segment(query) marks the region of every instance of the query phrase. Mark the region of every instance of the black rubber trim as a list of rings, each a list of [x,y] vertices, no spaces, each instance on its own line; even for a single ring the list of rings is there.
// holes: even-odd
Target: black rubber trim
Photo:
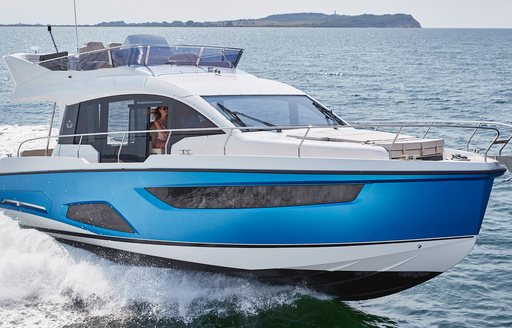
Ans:
[[[65,235],[70,236],[93,239],[130,243],[155,245],[172,246],[199,247],[241,248],[290,248],[321,247],[336,247],[359,246],[373,245],[394,244],[414,242],[422,242],[448,240],[459,239],[467,239],[474,238],[474,236],[444,237],[440,238],[422,239],[409,240],[391,241],[369,242],[339,243],[331,243],[299,244],[228,244],[183,242],[165,241],[118,237],[102,235],[73,232],[20,225],[23,228],[35,229],[42,232],[53,234]]]
[[[498,176],[503,174],[508,170],[504,168],[491,170],[465,171],[339,171],[297,170],[277,170],[243,169],[193,169],[189,168],[185,169],[168,169],[156,168],[152,169],[112,168],[114,169],[66,170],[44,171],[37,171],[10,173],[0,173],[0,176],[17,175],[44,174],[70,173],[87,172],[180,172],[235,173],[254,173],[277,174],[311,174],[334,175],[483,175],[481,174]]]

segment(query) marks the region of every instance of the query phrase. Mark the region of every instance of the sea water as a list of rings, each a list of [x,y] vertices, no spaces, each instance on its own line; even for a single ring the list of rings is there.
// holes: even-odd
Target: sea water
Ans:
[[[248,279],[172,269],[120,265],[98,257],[86,251],[59,244],[43,233],[21,229],[0,210],[0,327],[80,327],[103,326],[144,327],[214,327],[301,327],[512,327],[512,187],[511,174],[496,179],[477,244],[470,254],[454,268],[430,281],[401,293],[373,300],[354,302],[342,302],[299,286],[269,286]],[[388,29],[224,28],[79,28],[80,41],[122,42],[126,35],[134,33],[150,33],[162,35],[175,44],[202,44],[241,47],[246,50],[238,67],[262,77],[279,80],[304,90],[350,122],[368,119],[433,120],[494,120],[512,123],[512,29]],[[15,155],[19,144],[23,139],[47,135],[51,109],[50,103],[13,104],[7,98],[14,86],[5,67],[0,65],[0,156]],[[2,27],[0,31],[0,55],[31,51],[31,46],[39,46],[42,51],[54,51],[45,27]],[[54,34],[59,50],[73,52],[76,48],[74,29],[55,27]],[[472,131],[448,131],[432,133],[450,138],[454,146],[463,146]]]

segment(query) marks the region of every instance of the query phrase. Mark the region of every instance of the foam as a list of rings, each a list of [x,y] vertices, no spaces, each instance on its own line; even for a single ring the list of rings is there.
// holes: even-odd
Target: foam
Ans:
[[[127,266],[114,263],[83,250],[60,244],[46,234],[30,229],[20,229],[16,222],[0,212],[0,302],[0,326],[53,326],[57,321],[59,325],[80,322],[92,317],[102,317],[121,320],[142,315],[151,317],[190,322],[199,317],[211,314],[220,316],[234,312],[249,316],[278,306],[289,305],[305,295],[323,297],[303,288],[287,286],[268,286],[252,280],[221,275],[162,268]]]

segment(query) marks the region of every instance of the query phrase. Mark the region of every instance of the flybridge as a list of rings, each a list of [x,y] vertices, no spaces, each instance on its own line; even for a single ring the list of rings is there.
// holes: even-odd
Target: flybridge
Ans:
[[[244,50],[236,48],[182,45],[170,46],[165,38],[153,35],[138,34],[128,36],[122,44],[116,43],[109,44],[106,48],[101,42],[89,42],[74,55],[70,55],[66,52],[42,55],[31,55],[23,58],[53,71],[86,71],[125,66],[185,65],[192,66],[213,67],[236,68]]]

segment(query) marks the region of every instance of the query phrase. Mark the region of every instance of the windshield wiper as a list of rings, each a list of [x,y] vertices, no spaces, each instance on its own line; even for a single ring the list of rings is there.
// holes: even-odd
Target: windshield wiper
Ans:
[[[332,121],[333,125],[342,125],[341,123],[335,115],[332,110],[329,110],[325,108],[319,104],[313,101],[312,104],[324,115],[327,122]]]
[[[276,125],[262,120],[246,114],[244,113],[235,111],[234,113],[238,115],[242,116],[255,121],[263,124],[270,127],[276,127]],[[282,129],[276,128],[276,132],[282,132]]]
[[[250,119],[254,121],[258,122],[270,127],[275,127],[276,125],[262,120],[246,114],[244,113],[235,111],[233,113]]]
[[[223,111],[232,117],[232,119],[230,120],[232,123],[236,123],[240,126],[244,127],[248,127],[247,126],[243,121],[237,114],[237,112],[234,112],[229,109],[220,103],[217,103],[217,106]]]

